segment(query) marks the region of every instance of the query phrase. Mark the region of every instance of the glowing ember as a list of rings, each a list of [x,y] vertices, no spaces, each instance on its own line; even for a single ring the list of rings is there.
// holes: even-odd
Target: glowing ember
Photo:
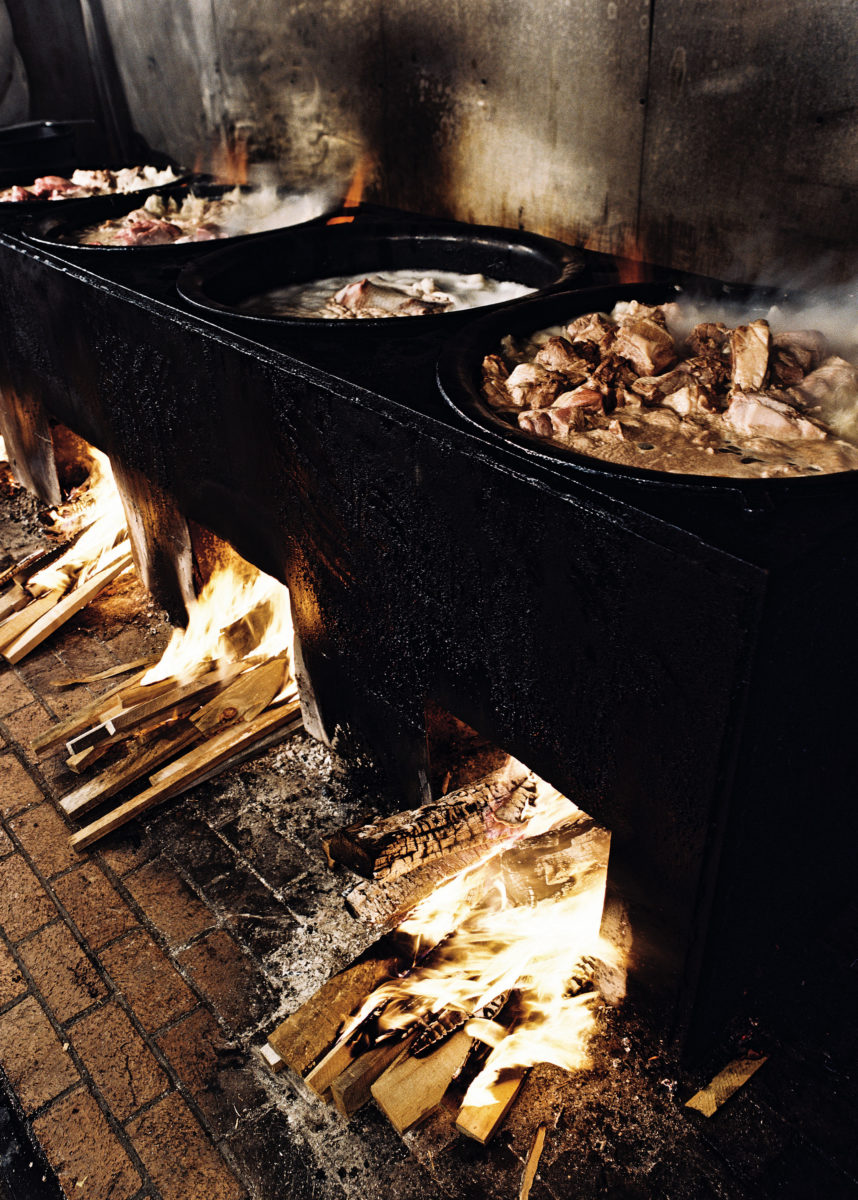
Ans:
[[[288,590],[281,584],[235,556],[227,564],[214,572],[197,599],[189,607],[189,622],[186,629],[176,629],[161,659],[144,677],[142,683],[149,684],[170,677],[183,681],[195,678],[212,662],[254,662],[291,653],[292,627]]]
[[[93,460],[92,469],[84,485],[53,516],[53,533],[64,539],[76,538],[74,542],[61,557],[31,577],[27,588],[35,597],[53,591],[64,591],[75,584],[81,584],[104,567],[127,538],[126,521],[120,497],[116,488],[108,458],[94,447],[90,452]]]

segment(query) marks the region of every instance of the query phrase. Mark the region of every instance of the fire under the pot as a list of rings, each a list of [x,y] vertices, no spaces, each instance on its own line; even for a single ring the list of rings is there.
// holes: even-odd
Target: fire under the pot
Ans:
[[[329,1096],[346,1117],[372,1099],[401,1135],[423,1121],[441,1104],[456,1112],[456,1131],[483,1143],[492,1137],[516,1098],[530,1067],[545,1062],[573,1072],[587,1069],[602,985],[617,1001],[625,988],[622,954],[600,934],[610,834],[522,764],[502,754],[503,764],[486,776],[444,794],[429,806],[341,829],[324,843],[331,862],[347,865],[367,877],[345,894],[355,916],[383,932],[381,940],[282,1024],[269,1039],[273,1051],[319,1096]]]

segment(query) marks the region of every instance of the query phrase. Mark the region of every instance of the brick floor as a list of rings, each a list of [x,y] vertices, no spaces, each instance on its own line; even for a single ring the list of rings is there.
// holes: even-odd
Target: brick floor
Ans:
[[[27,991],[29,986],[21,974],[13,956],[4,945],[0,942],[0,1007],[4,1007]]]
[[[146,915],[174,948],[184,945],[197,935],[212,927],[215,921],[212,911],[199,900],[179,876],[173,867],[163,859],[157,859],[125,876],[123,881],[125,886]]]
[[[50,876],[79,864],[80,856],[69,844],[70,828],[51,803],[45,803],[30,809],[9,821],[9,828],[44,875]]]
[[[44,1114],[34,1121],[34,1128],[50,1162],[56,1171],[66,1195],[83,1200],[126,1200],[140,1190],[141,1178],[93,1098],[85,1088],[79,1088],[55,1104]]]
[[[157,1037],[160,1046],[218,1136],[233,1130],[236,1121],[264,1105],[267,1097],[247,1067],[248,1053],[227,1042],[212,1015],[204,1009],[199,1009]]]
[[[254,964],[225,931],[219,930],[210,934],[179,955],[179,959],[199,989],[211,1002],[216,1011],[234,1033],[246,1032],[272,1008],[273,997]]]
[[[54,881],[53,888],[58,898],[92,948],[97,949],[135,927],[138,920],[122,896],[118,893],[95,861],[90,860]]]
[[[38,763],[38,755],[33,751],[31,743],[39,735],[47,731],[55,722],[40,704],[32,703],[3,718],[3,723],[10,737],[20,748],[28,760],[34,763]]]
[[[56,1097],[79,1080],[78,1071],[63,1047],[37,1001],[29,996],[0,1017],[0,1061],[25,1110],[34,1111]]]
[[[197,1000],[193,993],[154,941],[142,930],[131,932],[101,951],[100,958],[105,968],[147,1031],[154,1032],[168,1022],[195,1007]]]
[[[8,752],[0,755],[0,815],[7,817],[43,800],[41,791],[22,765],[13,754]]]
[[[5,856],[14,852],[16,848],[14,844],[6,831],[0,828],[0,858],[5,857]]]
[[[74,1024],[70,1033],[70,1040],[116,1118],[123,1122],[168,1089],[170,1082],[141,1036],[134,1027],[126,1013],[116,1003],[109,1003],[89,1013]]]
[[[141,1159],[153,1178],[164,1200],[239,1200],[247,1194],[232,1172],[207,1140],[184,1101],[174,1093],[161,1101],[151,1109],[128,1124],[127,1128]]]
[[[20,945],[19,954],[52,1011],[61,1023],[66,1023],[107,995],[107,987],[96,968],[87,958],[67,925],[57,921]]]
[[[29,687],[11,671],[0,677],[0,717],[13,712],[34,701],[33,694]]]
[[[37,930],[57,916],[56,909],[36,876],[21,856],[17,854],[0,861],[0,924],[12,940],[16,941]]]

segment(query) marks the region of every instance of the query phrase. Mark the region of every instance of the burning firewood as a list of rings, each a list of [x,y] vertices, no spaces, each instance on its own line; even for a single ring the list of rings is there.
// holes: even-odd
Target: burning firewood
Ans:
[[[448,794],[438,803],[337,831],[324,844],[330,859],[347,865],[360,874],[373,879],[394,879],[433,859],[439,858],[466,844],[474,846],[486,845],[521,832],[535,810],[537,786],[525,770],[508,767],[478,782]]]
[[[11,586],[0,598],[0,654],[11,664],[18,663],[93,599],[133,563],[120,499],[113,483],[108,460],[97,451],[92,451],[94,466],[86,485],[56,517],[54,527],[65,535],[61,545],[32,554],[0,576],[0,587],[11,581]]]
[[[367,957],[330,981],[269,1038],[270,1047],[316,1096],[329,1097],[343,1115],[350,1115],[371,1097],[401,1134],[418,1124],[454,1095],[462,1098],[456,1120],[458,1131],[483,1143],[499,1128],[531,1066],[543,1060],[573,1069],[586,1063],[586,1044],[592,1024],[593,980],[601,959],[613,953],[600,942],[599,931],[609,835],[535,776],[536,810],[513,842],[506,841],[422,898],[390,937],[384,937]],[[416,814],[408,813],[384,827],[396,837],[403,825],[414,828]],[[408,882],[407,875],[360,886],[397,888]],[[449,860],[442,858],[412,871],[416,875]],[[362,845],[377,843],[366,834]],[[556,929],[565,929],[561,944]]]
[[[48,752],[65,742],[69,754],[68,765],[79,772],[109,754],[112,761],[98,774],[83,781],[60,801],[67,814],[80,816],[115,797],[140,778],[148,777],[148,786],[74,834],[70,844],[81,850],[149,808],[181,793],[302,725],[289,660],[291,625],[286,588],[237,559],[214,575],[197,602],[191,605],[188,629],[176,632],[160,662],[136,674],[33,742],[38,752]]]

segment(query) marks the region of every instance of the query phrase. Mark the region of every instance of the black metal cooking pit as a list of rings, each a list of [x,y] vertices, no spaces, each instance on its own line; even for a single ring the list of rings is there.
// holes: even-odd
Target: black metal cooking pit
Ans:
[[[424,274],[447,271],[513,282],[542,291],[562,286],[582,273],[582,255],[560,242],[523,232],[416,218],[409,220],[400,215],[394,220],[327,225],[311,230],[289,230],[258,238],[251,246],[218,250],[184,269],[178,281],[179,292],[188,302],[252,334],[258,329],[282,331],[285,327],[340,338],[354,332],[365,341],[370,332],[411,338],[433,328],[444,331],[473,318],[473,310],[395,319],[383,318],[338,321],[244,311],[243,303],[271,290],[338,276],[361,276],[376,272],[402,269]],[[479,311],[494,311],[503,305],[492,304]]]
[[[463,419],[442,399],[434,368],[448,335],[438,327],[404,336],[336,339],[287,326],[230,327],[228,319],[195,309],[176,295],[170,274],[118,255],[81,264],[62,250],[47,252],[5,232],[0,237],[0,382],[5,427],[20,428],[44,409],[110,454],[290,588],[304,674],[308,725],[327,737],[346,729],[365,739],[399,782],[396,804],[426,796],[425,704],[437,703],[536,770],[612,831],[606,927],[630,949],[630,993],[648,1003],[658,1029],[694,1050],[743,1009],[758,972],[771,970],[784,939],[836,904],[851,880],[856,778],[849,697],[858,666],[850,600],[856,589],[856,484],[851,474],[830,486],[768,487],[752,502],[737,488],[651,486],[539,457]]]
[[[80,230],[122,216],[141,207],[151,191],[180,203],[189,195],[215,199],[235,190],[236,185],[198,180],[149,190],[142,197],[136,192],[88,198],[83,209],[73,208],[69,213],[62,204],[58,213],[56,201],[40,218],[24,225],[25,234],[34,244],[48,250],[60,247],[83,261],[102,254],[169,260],[173,258],[182,265],[189,259],[212,253],[213,246],[231,245],[252,236],[258,237],[266,234],[240,233],[207,241],[159,244],[113,245],[92,245],[76,242],[76,235]],[[338,210],[341,204],[322,191],[310,194],[296,193],[285,187],[277,188],[277,197],[285,203],[292,202],[300,216],[293,224],[297,225],[318,220]],[[237,189],[247,195],[255,190],[251,185],[242,185]]]

